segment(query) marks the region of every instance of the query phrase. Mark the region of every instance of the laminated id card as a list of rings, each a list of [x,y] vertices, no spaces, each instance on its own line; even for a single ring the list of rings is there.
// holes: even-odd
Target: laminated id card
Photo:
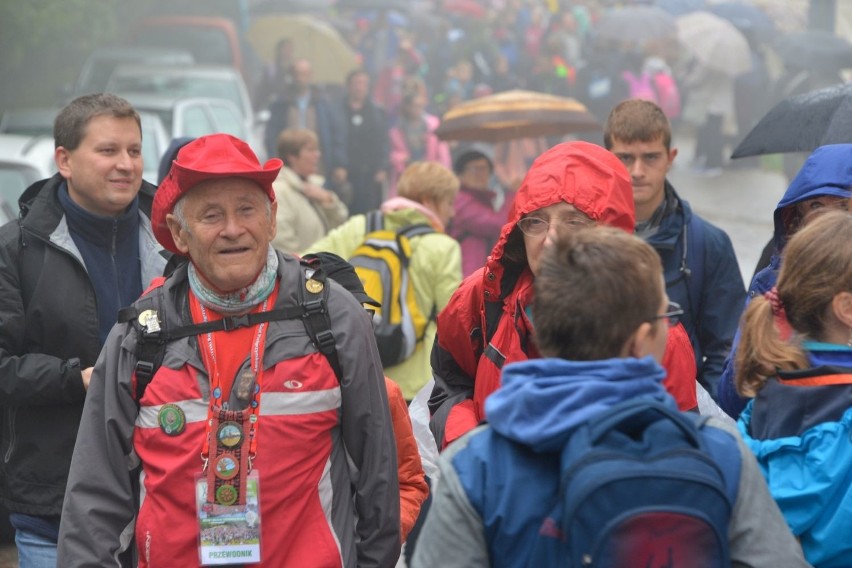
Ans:
[[[253,470],[248,475],[246,481],[246,496],[244,506],[234,502],[237,490],[232,484],[223,484],[217,487],[215,496],[208,500],[208,477],[203,474],[197,474],[195,486],[196,490],[197,515],[199,523],[199,546],[200,564],[204,566],[257,563],[261,561],[261,525],[259,501],[259,478],[257,470]]]

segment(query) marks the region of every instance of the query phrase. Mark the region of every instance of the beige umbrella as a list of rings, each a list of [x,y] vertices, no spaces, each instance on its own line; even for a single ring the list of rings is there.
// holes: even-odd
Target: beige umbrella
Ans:
[[[312,64],[314,79],[317,83],[342,84],[348,72],[359,67],[359,60],[356,52],[332,26],[314,17],[305,15],[267,15],[256,18],[247,32],[248,39],[258,54],[269,63],[274,63],[276,43],[283,38],[289,38],[293,41],[294,57],[308,59]]]
[[[735,76],[747,71],[751,68],[751,55],[749,45],[744,35],[729,21],[708,12],[699,11],[687,14],[677,19],[678,39],[687,51],[708,68]]]
[[[579,102],[573,99],[536,92],[520,90],[512,90],[468,101],[453,108],[444,115],[436,133],[442,140],[464,140],[468,141],[497,142],[521,138],[532,138],[546,136],[559,136],[574,132],[587,132],[601,129],[597,119]]]

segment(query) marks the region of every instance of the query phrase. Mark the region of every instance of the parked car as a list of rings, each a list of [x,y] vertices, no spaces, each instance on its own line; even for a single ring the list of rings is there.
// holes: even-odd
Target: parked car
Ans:
[[[128,64],[117,66],[107,85],[107,90],[111,92],[166,96],[176,99],[200,97],[222,99],[229,101],[239,109],[246,131],[251,135],[244,138],[254,149],[261,149],[263,121],[260,117],[255,116],[249,92],[241,75],[233,67],[206,65],[178,66]]]
[[[250,142],[252,135],[239,109],[229,100],[204,97],[181,98],[164,95],[153,95],[145,93],[118,93],[132,103],[137,110],[156,116],[164,127],[169,140],[180,137],[197,137],[209,134],[224,132]]]
[[[37,181],[52,176],[57,170],[54,159],[54,144],[52,136],[35,136],[15,134],[0,133],[0,223],[4,224],[17,216],[18,206],[18,199],[27,187]]]
[[[152,46],[103,46],[93,50],[84,62],[73,85],[66,87],[67,97],[70,99],[85,94],[104,92],[108,81],[117,65],[128,63],[175,65],[182,65],[193,64],[195,60],[191,52],[181,49]]]
[[[262,72],[262,62],[240,34],[239,29],[230,18],[186,15],[169,15],[142,19],[130,27],[126,39],[134,45],[164,47],[189,51],[197,63],[204,64],[231,66],[239,71],[247,84],[254,85]]]
[[[53,136],[53,123],[59,109],[54,107],[46,107],[44,108],[30,108],[6,110],[0,119],[0,133],[13,134],[17,134],[29,136]]]

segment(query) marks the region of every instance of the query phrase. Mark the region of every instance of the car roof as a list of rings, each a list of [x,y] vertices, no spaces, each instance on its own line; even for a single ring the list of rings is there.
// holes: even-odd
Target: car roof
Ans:
[[[225,76],[229,77],[234,76],[242,77],[238,70],[231,66],[223,65],[201,64],[156,64],[134,63],[126,63],[117,65],[113,73],[114,76],[123,75],[148,75],[152,74],[163,75],[179,75],[183,76],[187,75],[204,76]]]

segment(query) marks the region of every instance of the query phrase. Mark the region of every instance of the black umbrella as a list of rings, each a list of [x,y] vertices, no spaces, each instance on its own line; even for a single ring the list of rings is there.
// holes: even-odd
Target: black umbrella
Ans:
[[[733,152],[732,158],[778,153],[799,152],[808,152],[826,144],[852,143],[852,83],[845,83],[795,96],[784,100],[771,109],[746,136]]]
[[[845,39],[823,30],[808,30],[788,34],[778,39],[775,45],[775,50],[786,65],[810,70],[827,71],[835,71],[846,68],[852,67],[852,45]]]

